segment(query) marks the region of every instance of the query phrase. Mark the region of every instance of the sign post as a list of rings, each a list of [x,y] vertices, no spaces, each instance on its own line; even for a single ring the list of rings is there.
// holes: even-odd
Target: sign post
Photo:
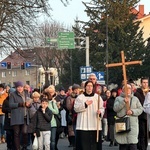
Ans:
[[[81,67],[80,68],[80,79],[83,80],[87,80],[89,76],[92,72],[92,67],[90,66],[83,66]]]
[[[93,72],[96,76],[98,81],[104,81],[104,72]]]

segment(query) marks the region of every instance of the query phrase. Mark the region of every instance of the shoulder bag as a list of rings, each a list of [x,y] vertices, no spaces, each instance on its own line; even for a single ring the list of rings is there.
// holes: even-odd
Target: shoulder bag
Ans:
[[[130,116],[126,115],[122,117],[116,117],[115,124],[115,129],[116,133],[126,133],[131,131],[130,118]],[[132,100],[131,98],[130,105],[131,107]]]

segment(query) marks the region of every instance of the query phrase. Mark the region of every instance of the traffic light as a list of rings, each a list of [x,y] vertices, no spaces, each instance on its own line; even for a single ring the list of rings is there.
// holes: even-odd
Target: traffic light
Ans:
[[[11,63],[12,62],[7,62],[7,69],[11,69],[12,68]]]
[[[25,69],[27,67],[25,65],[27,64],[23,63],[25,62],[21,63],[21,67],[20,65],[21,69]]]

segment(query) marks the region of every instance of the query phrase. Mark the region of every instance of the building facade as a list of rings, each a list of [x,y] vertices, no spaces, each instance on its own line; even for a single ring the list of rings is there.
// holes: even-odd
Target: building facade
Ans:
[[[39,75],[37,71],[37,67],[31,67],[24,69],[19,68],[21,67],[17,67],[10,69],[8,69],[4,67],[1,67],[0,70],[0,83],[12,85],[10,86],[14,86],[14,83],[17,81],[21,81],[25,84],[29,84],[32,88],[38,88],[39,84],[38,85],[39,79]]]
[[[130,11],[132,11],[132,13],[137,14],[137,17],[135,21],[140,21],[140,29],[139,30],[143,29],[143,38],[146,42],[144,43],[147,45],[148,40],[150,37],[150,12],[149,14],[145,14],[144,7],[144,5],[139,5],[139,6],[138,10],[134,8]]]
[[[25,84],[27,84],[31,86],[33,88],[37,88],[41,89],[45,84],[45,78],[47,75],[48,79],[48,84],[50,84],[57,85],[59,82],[58,73],[56,68],[51,67],[47,67],[47,71],[46,69],[45,71],[41,64],[38,60],[37,54],[37,50],[33,49],[31,50],[27,49],[29,50],[16,50],[15,52],[11,52],[11,54],[5,58],[5,59],[0,62],[1,66],[0,67],[0,83],[2,83],[6,85],[8,84],[12,86],[13,87],[15,82],[17,81],[21,81]]]

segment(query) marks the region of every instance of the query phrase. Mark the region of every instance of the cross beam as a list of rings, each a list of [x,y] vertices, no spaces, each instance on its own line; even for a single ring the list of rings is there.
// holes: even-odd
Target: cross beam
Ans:
[[[125,97],[129,96],[127,94],[127,79],[126,70],[126,66],[129,65],[142,64],[142,61],[137,61],[125,62],[125,60],[124,51],[121,51],[121,57],[122,61],[123,62],[119,63],[106,64],[106,67],[117,67],[122,66],[123,74],[124,81],[125,91]],[[127,110],[131,109],[130,108],[129,102],[125,104],[127,105],[126,106]]]

